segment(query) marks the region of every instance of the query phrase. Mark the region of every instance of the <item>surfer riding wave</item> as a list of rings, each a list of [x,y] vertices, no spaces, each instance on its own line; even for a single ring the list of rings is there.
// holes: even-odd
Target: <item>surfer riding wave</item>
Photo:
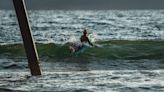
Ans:
[[[68,48],[70,49],[72,53],[77,52],[86,46],[87,43],[92,46],[93,46],[93,45],[89,39],[88,37],[88,33],[86,29],[85,31],[84,29],[83,34],[80,38],[80,43],[78,44],[74,44]]]

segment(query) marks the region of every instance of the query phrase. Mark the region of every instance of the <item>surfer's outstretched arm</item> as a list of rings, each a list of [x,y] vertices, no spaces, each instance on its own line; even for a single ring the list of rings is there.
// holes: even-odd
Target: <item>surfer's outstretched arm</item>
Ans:
[[[88,43],[92,46],[94,46],[90,41],[88,38]]]

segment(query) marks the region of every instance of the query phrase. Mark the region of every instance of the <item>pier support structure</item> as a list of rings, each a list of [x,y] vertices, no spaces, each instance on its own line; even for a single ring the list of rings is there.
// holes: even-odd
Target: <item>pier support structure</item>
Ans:
[[[36,48],[35,43],[33,39],[33,37],[31,33],[31,28],[29,24],[29,19],[28,21],[27,13],[26,9],[25,2],[24,0],[13,0],[14,7],[16,12],[17,17],[20,29],[23,40],[24,46],[28,61],[28,63],[31,73],[31,75],[41,75],[41,70],[39,65],[39,61],[38,54]]]

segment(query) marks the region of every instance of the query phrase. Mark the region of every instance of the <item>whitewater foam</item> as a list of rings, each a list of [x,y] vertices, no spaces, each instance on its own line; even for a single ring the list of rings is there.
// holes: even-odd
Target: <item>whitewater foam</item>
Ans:
[[[52,39],[53,43],[61,43],[59,44],[67,43],[69,39],[71,39],[72,35],[77,39],[79,39],[80,35],[82,35],[82,30],[87,29],[96,36],[95,40],[163,40],[164,38],[164,17],[163,10],[141,10],[121,11],[117,10],[101,11],[62,11],[54,10],[44,11],[42,10],[38,11],[30,10],[32,11],[28,11],[33,34],[36,41],[39,42],[44,43]],[[2,12],[0,15],[0,38],[1,38],[0,42],[3,43],[19,42],[22,41],[21,35],[20,34],[16,17],[14,11],[6,11],[0,10]]]

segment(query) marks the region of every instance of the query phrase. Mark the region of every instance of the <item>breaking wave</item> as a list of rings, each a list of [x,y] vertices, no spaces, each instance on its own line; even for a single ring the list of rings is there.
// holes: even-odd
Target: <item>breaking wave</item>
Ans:
[[[47,57],[57,59],[62,59],[71,57],[82,58],[90,59],[91,58],[112,59],[152,59],[164,59],[163,54],[164,56],[164,50],[163,52],[164,46],[164,41],[128,41],[114,40],[112,41],[103,41],[95,42],[96,47],[88,47],[81,53],[77,55],[72,54],[69,49],[70,43],[67,43],[63,45],[59,44],[49,43],[44,44],[42,43],[38,43],[36,44],[38,52],[40,57]],[[0,54],[1,56],[5,56],[18,57],[25,56],[25,52],[23,46],[23,44],[7,44],[5,45],[1,45],[0,48]]]

